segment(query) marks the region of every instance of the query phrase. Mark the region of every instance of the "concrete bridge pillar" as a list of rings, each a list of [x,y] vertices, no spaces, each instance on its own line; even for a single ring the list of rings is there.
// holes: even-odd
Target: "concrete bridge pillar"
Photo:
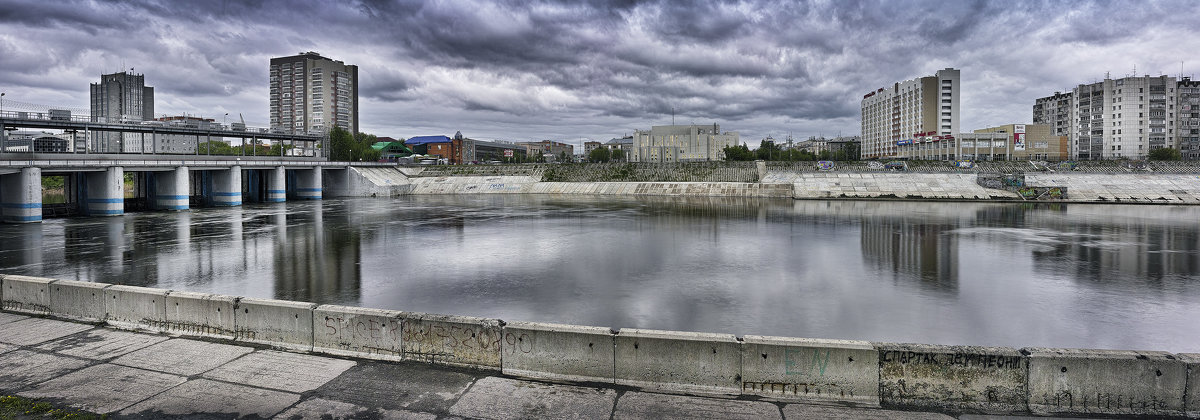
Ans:
[[[189,200],[190,184],[189,169],[184,165],[171,171],[163,172],[155,172],[150,175],[154,177],[154,199],[151,204],[155,209],[168,210],[189,210]]]
[[[17,223],[41,222],[42,218],[42,203],[41,168],[22,168],[19,173],[0,175],[0,213],[4,222]]]
[[[89,172],[84,174],[85,180],[85,193],[81,195],[84,214],[91,216],[118,216],[124,214],[124,172],[122,167],[110,167],[101,172]]]
[[[323,188],[324,186],[323,196],[334,197],[341,197],[349,195],[349,176],[350,167],[345,168],[329,169],[323,173]]]
[[[301,169],[295,170],[295,177],[294,196],[299,199],[314,200],[318,200],[322,199],[322,170],[319,166],[312,169]]]
[[[266,202],[282,202],[286,201],[286,170],[282,165],[271,170],[267,174],[267,187]]]
[[[233,166],[227,170],[217,170],[212,173],[212,204],[215,206],[240,206],[242,203],[242,195],[241,191],[242,183],[240,166]]]

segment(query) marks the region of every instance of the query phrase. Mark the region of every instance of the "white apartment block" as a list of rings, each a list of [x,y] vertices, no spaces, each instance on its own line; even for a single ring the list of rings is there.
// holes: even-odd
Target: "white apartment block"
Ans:
[[[960,103],[960,71],[951,67],[938,71],[932,76],[922,77],[895,83],[891,87],[880,88],[865,95],[861,101],[862,117],[862,143],[861,158],[866,159],[890,158],[903,155],[901,148],[913,143],[914,138],[932,135],[939,136],[953,136],[959,132]]]
[[[1177,146],[1184,160],[1200,160],[1200,81],[1193,81],[1188,76],[1179,81],[1177,88],[1178,112],[1178,121],[1176,127],[1178,134]]]
[[[635,130],[632,147],[628,159],[632,162],[687,162],[724,160],[724,147],[739,145],[740,137],[737,132],[720,132],[719,124],[708,125],[685,125],[653,126],[649,131]]]
[[[306,52],[295,56],[272,58],[270,62],[270,124],[272,129],[288,133],[321,133],[335,126],[346,129],[352,133],[358,132],[358,67],[323,57],[314,52]]]
[[[1105,79],[1101,82],[1077,86],[1072,92],[1075,101],[1070,118],[1074,125],[1070,135],[1070,154],[1072,159],[1087,160],[1114,159],[1145,159],[1151,150],[1166,147],[1174,147],[1176,143],[1177,99],[1177,83],[1173,76],[1146,76],[1117,79]]]

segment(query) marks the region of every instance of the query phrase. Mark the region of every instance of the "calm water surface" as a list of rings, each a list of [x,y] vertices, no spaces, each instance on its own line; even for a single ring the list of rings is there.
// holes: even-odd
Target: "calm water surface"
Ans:
[[[29,225],[0,225],[0,272],[194,291],[517,320],[726,333],[957,344],[1200,351],[1200,207],[1101,205],[1053,205],[650,198],[630,199],[492,195],[330,200],[92,218],[57,219]]]

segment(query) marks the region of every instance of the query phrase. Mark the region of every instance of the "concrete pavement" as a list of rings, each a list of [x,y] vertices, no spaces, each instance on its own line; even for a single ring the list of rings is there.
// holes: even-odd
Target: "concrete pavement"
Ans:
[[[0,312],[0,395],[16,395],[121,418],[229,418],[240,417],[288,419],[345,418],[430,419],[594,418],[599,419],[684,418],[725,419],[801,419],[818,418],[861,419],[952,419],[944,414],[650,393],[635,389],[557,384],[509,378],[494,373],[442,367],[428,364],[367,361],[277,351],[262,347],[118,330],[92,325]]]

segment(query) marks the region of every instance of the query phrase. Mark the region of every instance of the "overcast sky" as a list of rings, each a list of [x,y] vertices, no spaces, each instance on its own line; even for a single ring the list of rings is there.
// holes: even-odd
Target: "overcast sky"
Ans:
[[[655,125],[675,123],[720,124],[723,130],[738,131],[753,147],[764,136],[858,135],[862,94],[950,66],[962,70],[962,130],[1030,121],[1034,99],[1084,83],[1133,74],[1193,75],[1200,66],[1200,2],[1190,0],[1153,2],[886,1],[616,2],[332,1],[98,1],[0,0],[0,84],[7,110],[34,104],[87,110],[89,86],[102,74],[133,68],[156,90],[156,114],[192,114],[220,119],[242,113],[248,123],[265,126],[268,119],[268,70],[270,58],[309,51],[359,66],[361,131],[399,138],[462,131],[467,137],[518,141],[548,138],[578,144],[585,139],[606,140]]]

